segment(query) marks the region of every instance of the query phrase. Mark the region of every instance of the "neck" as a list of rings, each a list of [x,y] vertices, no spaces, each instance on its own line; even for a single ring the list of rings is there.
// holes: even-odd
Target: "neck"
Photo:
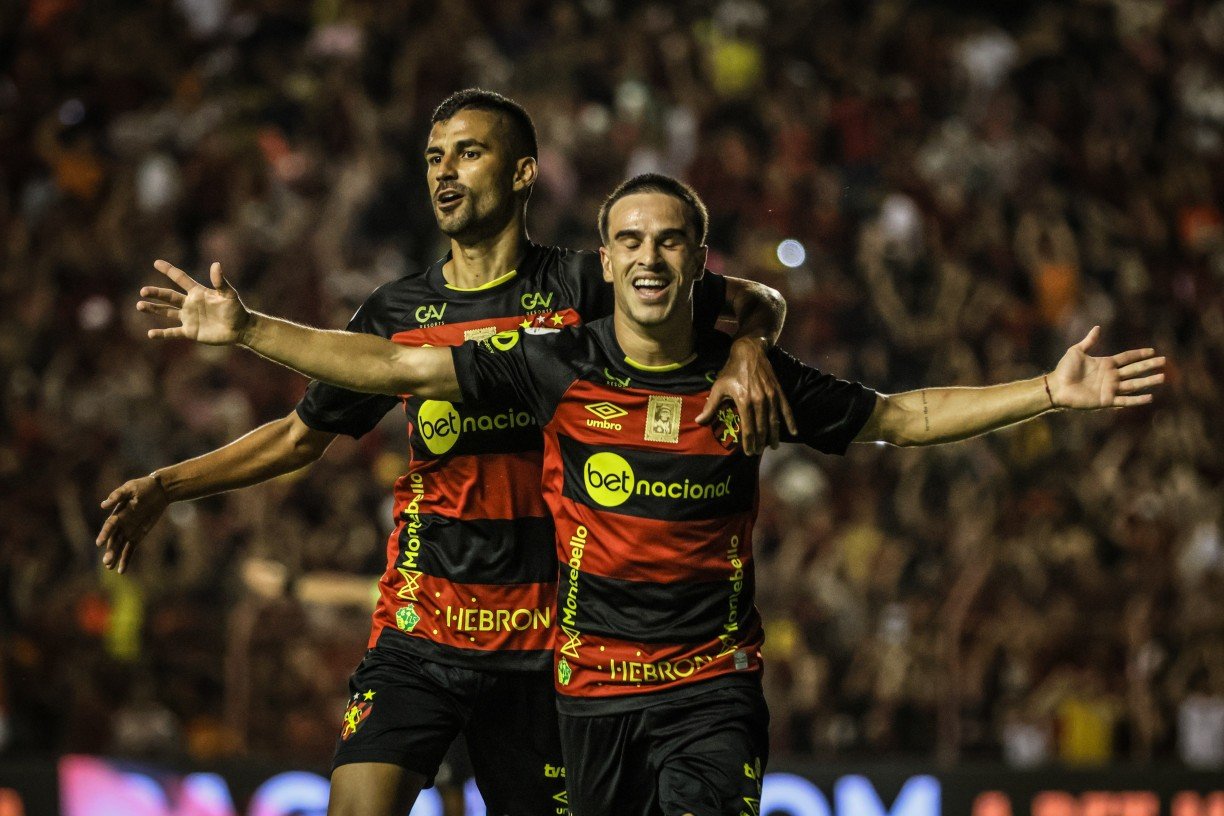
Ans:
[[[454,237],[450,242],[452,258],[443,265],[442,273],[447,283],[460,289],[474,289],[484,285],[515,269],[526,251],[528,238],[525,226],[519,217],[510,221],[497,233],[470,243]]]
[[[614,330],[617,341],[625,355],[633,361],[641,365],[653,367],[687,363],[694,353],[694,342],[691,304],[688,309],[679,308],[666,322],[647,326],[632,319],[625,310],[617,308],[614,315]]]

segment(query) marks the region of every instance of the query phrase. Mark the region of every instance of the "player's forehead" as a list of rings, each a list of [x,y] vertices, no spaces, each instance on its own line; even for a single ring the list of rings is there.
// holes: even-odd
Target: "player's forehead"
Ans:
[[[631,231],[646,234],[657,234],[678,229],[690,233],[687,217],[687,209],[681,200],[667,193],[656,191],[643,191],[629,194],[615,201],[608,212],[608,234],[613,236],[623,231]]]
[[[477,109],[462,109],[449,118],[432,124],[426,148],[444,148],[448,145],[463,141],[474,140],[491,148],[500,145],[505,139],[505,130],[501,115],[497,112]]]

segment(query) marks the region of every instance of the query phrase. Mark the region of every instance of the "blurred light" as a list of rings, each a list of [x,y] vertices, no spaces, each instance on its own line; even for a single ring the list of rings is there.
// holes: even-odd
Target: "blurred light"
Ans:
[[[81,328],[87,331],[94,331],[105,328],[112,322],[115,312],[113,304],[106,298],[100,295],[94,295],[82,302],[78,308],[78,321]]]
[[[798,241],[794,239],[785,239],[778,245],[777,252],[777,256],[780,263],[789,268],[796,268],[802,265],[806,259],[806,251],[803,245]]]
[[[66,101],[61,105],[58,111],[59,122],[65,126],[73,126],[80,123],[84,119],[85,113],[85,106],[80,100],[74,98]]]

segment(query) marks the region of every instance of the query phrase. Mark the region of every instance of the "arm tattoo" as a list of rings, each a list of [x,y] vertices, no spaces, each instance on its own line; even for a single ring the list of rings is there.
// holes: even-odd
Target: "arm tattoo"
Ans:
[[[925,389],[921,393],[923,412],[926,432],[930,433],[930,424],[929,409]]]

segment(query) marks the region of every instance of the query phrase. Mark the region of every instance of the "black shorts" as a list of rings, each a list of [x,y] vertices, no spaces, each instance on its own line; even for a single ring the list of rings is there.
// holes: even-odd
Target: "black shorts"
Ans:
[[[367,762],[392,763],[421,774],[432,784],[447,750],[459,734],[466,736],[473,774],[490,813],[514,816],[553,816],[566,813],[563,763],[558,731],[554,689],[550,671],[508,672],[472,670],[434,663],[398,650],[377,646],[369,651],[349,681],[350,699],[342,720],[333,765]]]
[[[559,714],[562,740],[569,762],[568,795],[572,816],[680,816],[688,812],[698,816],[735,816],[758,813],[762,776],[768,753],[768,710],[760,687],[746,685],[719,686],[700,694],[625,713],[590,716]]]

